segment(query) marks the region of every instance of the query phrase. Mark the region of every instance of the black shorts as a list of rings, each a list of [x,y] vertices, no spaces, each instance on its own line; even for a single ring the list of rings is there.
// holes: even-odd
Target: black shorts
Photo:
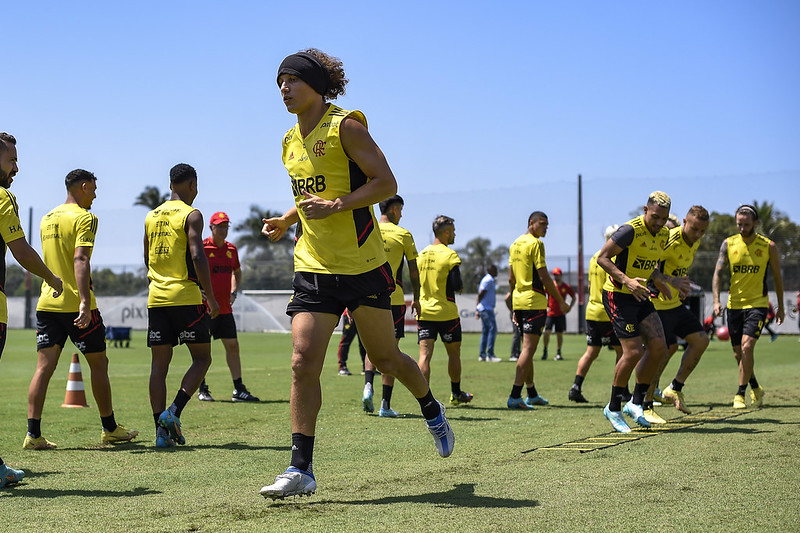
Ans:
[[[210,333],[214,339],[237,339],[237,332],[234,317],[232,313],[227,313],[225,314],[221,314],[214,318],[210,319]]]
[[[547,316],[545,326],[545,330],[552,331],[555,326],[555,333],[563,333],[566,329],[566,315],[560,315],[558,316]]]
[[[621,344],[612,326],[611,322],[586,320],[586,332],[587,346],[620,346]]]
[[[392,305],[391,307],[394,325],[395,335],[396,339],[404,338],[405,334],[405,323],[406,305]]]
[[[611,320],[615,333],[619,339],[635,338],[641,335],[639,328],[639,324],[651,314],[655,312],[655,308],[650,300],[643,301],[639,301],[631,294],[612,292],[603,290],[603,302],[605,309]]]
[[[148,308],[148,347],[163,345],[177,346],[177,344],[210,343],[211,340],[209,326],[210,317],[207,313],[205,304],[193,305]]]
[[[680,305],[672,309],[657,311],[662,323],[664,331],[667,347],[677,343],[677,337],[685,338],[689,335],[693,333],[704,331],[703,327],[699,320],[690,309],[683,305]]]
[[[0,358],[2,357],[2,353],[3,353],[6,342],[7,332],[7,324],[5,323],[0,323]]]
[[[395,285],[388,262],[372,271],[356,275],[323,274],[304,272],[296,272],[292,284],[294,292],[287,306],[286,314],[290,316],[298,312],[320,312],[340,316],[346,308],[352,312],[361,305],[382,309],[391,309],[390,297]]]
[[[442,341],[447,344],[457,342],[461,342],[462,338],[462,331],[459,318],[446,321],[436,321],[418,320],[418,341],[431,339],[436,340],[437,336],[441,336]]]
[[[44,311],[36,311],[37,322],[36,327],[37,351],[58,345],[63,347],[68,337],[75,346],[82,354],[102,352],[106,350],[105,328],[99,310],[91,310],[91,321],[87,328],[81,329],[74,325],[74,321],[78,316],[79,312],[67,313]]]
[[[546,322],[546,310],[542,309],[543,310],[513,310],[514,316],[517,322],[517,328],[524,334],[531,334],[541,336]]]
[[[741,346],[743,335],[747,335],[758,339],[765,323],[768,310],[767,308],[752,308],[748,309],[727,309],[727,315],[728,329],[732,346]]]

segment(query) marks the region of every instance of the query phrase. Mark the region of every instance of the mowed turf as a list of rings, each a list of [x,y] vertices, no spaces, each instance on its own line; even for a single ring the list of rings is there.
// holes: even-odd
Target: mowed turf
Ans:
[[[52,451],[21,450],[26,428],[27,389],[35,365],[34,332],[12,329],[0,365],[0,453],[6,462],[27,472],[23,483],[0,491],[0,530],[17,531],[438,531],[796,531],[800,526],[800,460],[797,452],[800,433],[800,345],[797,337],[763,338],[756,348],[756,373],[766,392],[764,408],[588,453],[545,448],[611,432],[601,408],[608,401],[614,356],[604,349],[582,388],[590,403],[577,405],[566,400],[578,359],[585,349],[584,336],[566,336],[563,361],[535,359],[536,387],[552,404],[526,413],[504,407],[514,378],[514,364],[507,361],[511,336],[500,335],[497,344],[502,363],[478,363],[478,335],[464,335],[462,388],[476,395],[472,405],[447,408],[457,438],[453,457],[439,458],[412,396],[398,383],[392,404],[404,417],[388,420],[361,411],[363,383],[357,349],[352,350],[349,366],[354,376],[337,376],[335,335],[331,343],[322,378],[324,404],[318,420],[314,466],[319,488],[315,496],[271,502],[257,492],[288,466],[290,438],[288,393],[290,384],[290,336],[282,334],[241,334],[244,381],[261,404],[230,403],[232,385],[220,342],[214,343],[214,360],[207,379],[216,403],[202,403],[193,398],[182,417],[186,446],[166,451],[155,450],[153,422],[147,393],[150,359],[143,332],[134,332],[131,348],[108,348],[117,421],[142,433],[134,443],[112,447],[100,444],[100,427],[86,360],[81,358],[90,409],[62,409],[72,346],[66,349],[50,386],[42,421],[43,435],[60,446]],[[728,411],[739,377],[728,343],[715,340],[684,389],[689,406],[697,410]],[[432,370],[432,392],[445,402],[450,392],[444,347],[437,343]],[[167,386],[172,399],[190,359],[185,348],[178,347]],[[671,360],[661,384],[665,386],[674,375],[681,351]],[[412,334],[400,346],[414,357],[418,348]],[[656,410],[668,420],[682,415],[666,405]],[[377,377],[375,403],[379,406],[381,386]]]

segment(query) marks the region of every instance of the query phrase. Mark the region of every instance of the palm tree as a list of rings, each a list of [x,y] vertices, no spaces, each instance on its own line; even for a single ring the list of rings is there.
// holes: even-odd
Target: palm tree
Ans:
[[[293,248],[294,240],[294,233],[293,228],[288,229],[277,243],[272,243],[260,233],[263,226],[262,219],[280,216],[283,213],[273,212],[269,210],[263,210],[259,205],[251,205],[249,215],[240,223],[233,228],[237,232],[244,232],[236,240],[235,244],[246,252],[251,253],[257,251],[267,251],[269,256],[279,255],[284,255]]]
[[[146,186],[136,199],[133,205],[141,205],[146,207],[149,209],[154,209],[169,199],[170,195],[169,191],[162,194],[156,186]]]

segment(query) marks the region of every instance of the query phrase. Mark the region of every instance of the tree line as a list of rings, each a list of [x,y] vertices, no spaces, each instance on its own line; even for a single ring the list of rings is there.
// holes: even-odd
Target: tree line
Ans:
[[[293,269],[294,227],[287,231],[278,242],[272,243],[261,235],[262,219],[281,215],[251,204],[248,217],[231,228],[235,237],[231,240],[239,249],[243,273],[242,289],[281,290],[291,289]],[[756,202],[752,203],[759,215],[758,232],[774,241],[780,252],[785,291],[789,292],[800,288],[800,226],[789,219],[788,215],[776,209],[772,202]],[[498,266],[498,291],[507,291],[508,247],[505,243],[493,246],[489,239],[475,236],[462,248],[455,248],[462,261],[461,271],[465,293],[477,292],[477,287],[489,264]],[[738,232],[733,214],[711,212],[709,227],[701,242],[693,264],[689,271],[689,277],[705,290],[710,291],[713,274],[722,240]],[[139,294],[147,289],[146,270],[143,266],[134,272],[115,272],[107,267],[92,271],[94,293],[99,296],[118,296]],[[26,287],[26,274],[20,267],[13,265],[8,267],[5,291],[8,296],[24,296]],[[168,199],[168,193],[161,193],[157,187],[147,186],[133,204],[153,209]],[[33,279],[31,292],[37,295],[42,281]],[[406,268],[404,286],[411,287]],[[767,276],[769,288],[773,289],[771,276]],[[727,279],[723,277],[723,289],[727,289]],[[587,251],[587,260],[595,251]]]

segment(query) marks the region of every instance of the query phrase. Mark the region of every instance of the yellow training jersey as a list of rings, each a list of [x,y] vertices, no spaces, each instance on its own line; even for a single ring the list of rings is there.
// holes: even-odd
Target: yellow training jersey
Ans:
[[[509,248],[509,264],[515,279],[515,284],[512,297],[513,310],[543,310],[547,308],[548,297],[542,281],[537,271],[541,268],[546,268],[544,244],[541,240],[530,233],[526,233],[516,239]]]
[[[168,200],[147,214],[145,222],[145,229],[148,241],[148,277],[150,281],[149,288],[148,307],[165,307],[202,304],[202,298],[188,244],[186,229],[186,219],[195,209],[180,200]]]
[[[696,252],[699,246],[699,240],[690,246],[684,239],[681,226],[670,229],[666,247],[659,265],[662,273],[669,276],[682,277],[687,275],[688,269],[692,263]],[[656,298],[652,299],[654,306],[657,310],[666,310],[673,309],[682,304],[678,290],[670,285],[672,295],[668,300],[663,293]]]
[[[590,258],[588,271],[589,293],[589,299],[586,308],[585,316],[586,320],[602,322],[611,322],[603,304],[602,297],[603,286],[608,275],[597,263],[599,251]]]
[[[79,311],[80,300],[74,268],[74,257],[76,248],[81,247],[93,248],[98,227],[98,220],[96,216],[75,203],[67,203],[58,206],[45,215],[41,220],[40,226],[43,261],[54,274],[61,278],[63,285],[63,293],[57,298],[53,298],[53,288],[42,281],[41,292],[36,309],[42,311],[74,313]],[[97,306],[90,278],[90,309],[95,310]]]
[[[395,281],[395,289],[391,296],[391,305],[405,305],[405,298],[402,283],[404,260],[413,261],[417,258],[417,251],[413,237],[409,231],[391,222],[384,222],[379,224],[379,228],[384,242],[384,250],[387,256]]]
[[[729,297],[727,307],[731,309],[768,308],[769,304],[766,278],[766,274],[769,261],[769,248],[771,241],[765,236],[758,234],[750,245],[746,244],[739,233],[727,238],[727,257],[730,265],[731,275]]]
[[[24,233],[19,218],[17,201],[14,195],[4,187],[0,187],[0,239],[2,242],[3,260],[0,264],[0,323],[4,324],[8,324],[7,303],[5,291],[6,277],[6,268],[5,257],[8,243],[24,237]]]
[[[443,244],[432,244],[422,250],[417,259],[417,264],[420,276],[420,299],[421,313],[418,320],[443,321],[453,320],[459,317],[458,309],[455,300],[455,291],[448,283],[448,276],[451,270],[461,264],[461,260],[455,251]]]
[[[623,250],[613,258],[614,263],[628,278],[638,278],[649,279],[662,256],[669,236],[669,230],[664,226],[654,235],[647,228],[644,221],[645,216],[641,215],[626,223],[611,237]],[[627,287],[608,276],[605,282],[603,289],[609,292],[631,294]],[[626,234],[631,241],[617,242],[616,237]]]
[[[366,117],[359,111],[347,111],[331,104],[314,130],[304,139],[297,124],[283,138],[283,162],[289,174],[296,205],[304,199],[303,190],[330,201],[344,196],[367,183],[369,178],[344,152],[340,137],[340,124],[348,115],[366,126]],[[372,208],[369,206],[331,215],[323,219],[307,220],[302,210],[298,209],[300,229],[294,252],[295,271],[351,275],[359,274],[373,270],[386,262],[383,243]]]

